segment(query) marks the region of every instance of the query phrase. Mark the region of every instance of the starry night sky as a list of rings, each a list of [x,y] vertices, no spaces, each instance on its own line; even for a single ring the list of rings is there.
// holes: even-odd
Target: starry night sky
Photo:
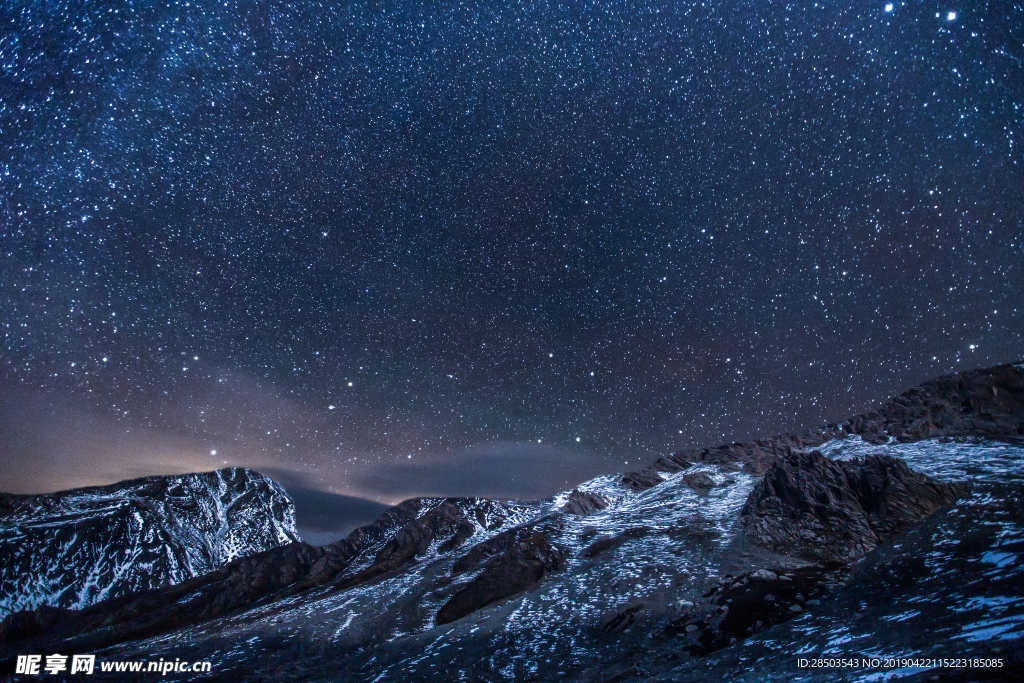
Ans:
[[[631,469],[667,452],[803,428],[852,415],[928,377],[1024,358],[1024,5],[1011,1],[809,2],[310,2],[191,0],[175,2],[4,2],[0,13],[0,491],[33,492],[229,465],[257,467],[308,498],[390,502],[421,493],[535,496],[550,494],[596,474]]]

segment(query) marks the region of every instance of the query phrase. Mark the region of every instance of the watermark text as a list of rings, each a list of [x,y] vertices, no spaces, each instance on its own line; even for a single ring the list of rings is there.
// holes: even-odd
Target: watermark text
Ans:
[[[97,669],[102,672],[147,673],[157,673],[163,676],[173,673],[206,673],[211,671],[210,661],[184,662],[179,658],[172,661],[167,659],[136,661],[96,661],[96,655],[71,655],[53,654],[47,655],[31,654],[17,656],[15,674],[47,676],[65,673],[76,674],[93,674]]]

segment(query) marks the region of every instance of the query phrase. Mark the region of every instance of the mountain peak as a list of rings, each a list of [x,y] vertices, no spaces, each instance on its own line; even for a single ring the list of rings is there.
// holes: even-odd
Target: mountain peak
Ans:
[[[0,494],[0,615],[44,605],[75,609],[133,592],[168,586],[209,572],[242,556],[297,541],[294,506],[284,489],[273,480],[253,470],[231,467],[208,472],[139,478],[112,484],[34,495]]]

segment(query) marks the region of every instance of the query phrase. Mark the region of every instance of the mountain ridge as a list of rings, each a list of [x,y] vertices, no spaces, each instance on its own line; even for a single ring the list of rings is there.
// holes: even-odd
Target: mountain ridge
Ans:
[[[179,647],[220,648],[240,680],[255,680],[249,653],[233,643],[281,630],[284,617],[296,628],[321,634],[317,651],[360,671],[391,680],[415,679],[425,656],[413,655],[437,629],[483,648],[490,661],[504,661],[501,654],[543,636],[560,657],[616,642],[607,653],[662,651],[702,658],[803,613],[809,599],[843,584],[854,562],[972,490],[957,478],[933,479],[943,471],[914,455],[932,474],[919,473],[884,451],[925,440],[943,453],[978,447],[956,441],[1019,443],[1024,432],[1024,367],[1005,365],[930,380],[869,413],[814,431],[666,456],[640,472],[603,476],[545,501],[498,501],[474,498],[418,498],[402,502],[340,542],[319,548],[299,542],[238,559],[210,573],[168,588],[146,591],[75,611],[43,609],[11,615],[0,626],[0,660],[27,649],[134,651],[126,642],[174,631],[162,641]],[[276,662],[267,680],[319,680],[325,675],[296,654],[307,648],[264,656]],[[565,591],[579,595],[557,607],[566,624],[553,632],[538,622],[507,622],[529,605],[534,612]],[[730,617],[727,601],[761,606],[770,595],[775,602],[755,620]],[[318,616],[339,609],[352,610],[330,636],[333,620]],[[480,645],[479,624],[488,624],[489,642]],[[224,635],[198,626],[212,620]],[[888,498],[871,495],[875,487],[893,493]],[[843,451],[855,454],[853,460],[834,460]],[[806,588],[789,590],[790,580]],[[495,672],[488,680],[507,680]]]
[[[296,541],[294,508],[286,492],[274,481],[254,471],[241,468],[226,468],[202,473],[145,477],[103,486],[86,487],[47,494],[0,494],[0,615],[31,607],[82,608],[105,599],[145,590],[169,586],[209,572],[241,556]]]
[[[829,440],[856,435],[868,443],[882,445],[893,441],[905,443],[932,438],[954,438],[977,437],[1012,443],[1024,443],[1024,361],[940,376],[911,388],[875,409],[841,422],[830,423],[821,428],[782,434],[764,439],[720,445],[715,447],[686,449],[658,459],[643,469],[624,473],[623,483],[638,491],[660,483],[660,473],[677,472],[695,463],[735,464],[748,471],[762,473],[779,457],[819,446]]]

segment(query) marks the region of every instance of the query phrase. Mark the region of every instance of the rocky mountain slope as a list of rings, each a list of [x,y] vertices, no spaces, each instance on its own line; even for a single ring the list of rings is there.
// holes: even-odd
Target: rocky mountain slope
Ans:
[[[751,442],[729,444],[711,448],[684,450],[662,458],[642,470],[626,473],[622,481],[636,491],[661,483],[660,473],[677,472],[695,463],[726,463],[742,466],[744,471],[762,472],[779,457],[819,446],[829,441],[855,435],[870,444],[907,443],[928,439],[981,438],[1016,444],[1024,444],[1024,375],[1021,364],[1007,364],[991,368],[973,370],[934,379],[909,390],[878,408],[840,423],[830,424],[819,430],[800,433],[790,433]]]
[[[796,657],[971,657],[1002,662],[982,670],[900,665],[905,679],[996,680],[1023,664],[1018,640],[1024,636],[1024,464],[1024,367],[1010,365],[933,380],[871,413],[813,432],[673,454],[638,472],[600,477],[548,500],[416,499],[400,504],[338,544],[319,548],[297,543],[240,559],[180,585],[126,596],[79,610],[43,609],[13,615],[0,624],[0,660],[19,652],[96,652],[98,658],[128,660],[161,657],[216,661],[211,680],[403,681],[648,680],[875,680],[888,673],[883,666],[847,671],[801,668]]]
[[[165,587],[206,574],[238,558],[297,541],[293,505],[284,490],[271,479],[245,469],[227,468],[213,472],[175,476],[150,477],[102,487],[83,488],[51,494],[24,496],[0,493],[0,615],[43,606],[80,609],[95,603],[144,590]]]

